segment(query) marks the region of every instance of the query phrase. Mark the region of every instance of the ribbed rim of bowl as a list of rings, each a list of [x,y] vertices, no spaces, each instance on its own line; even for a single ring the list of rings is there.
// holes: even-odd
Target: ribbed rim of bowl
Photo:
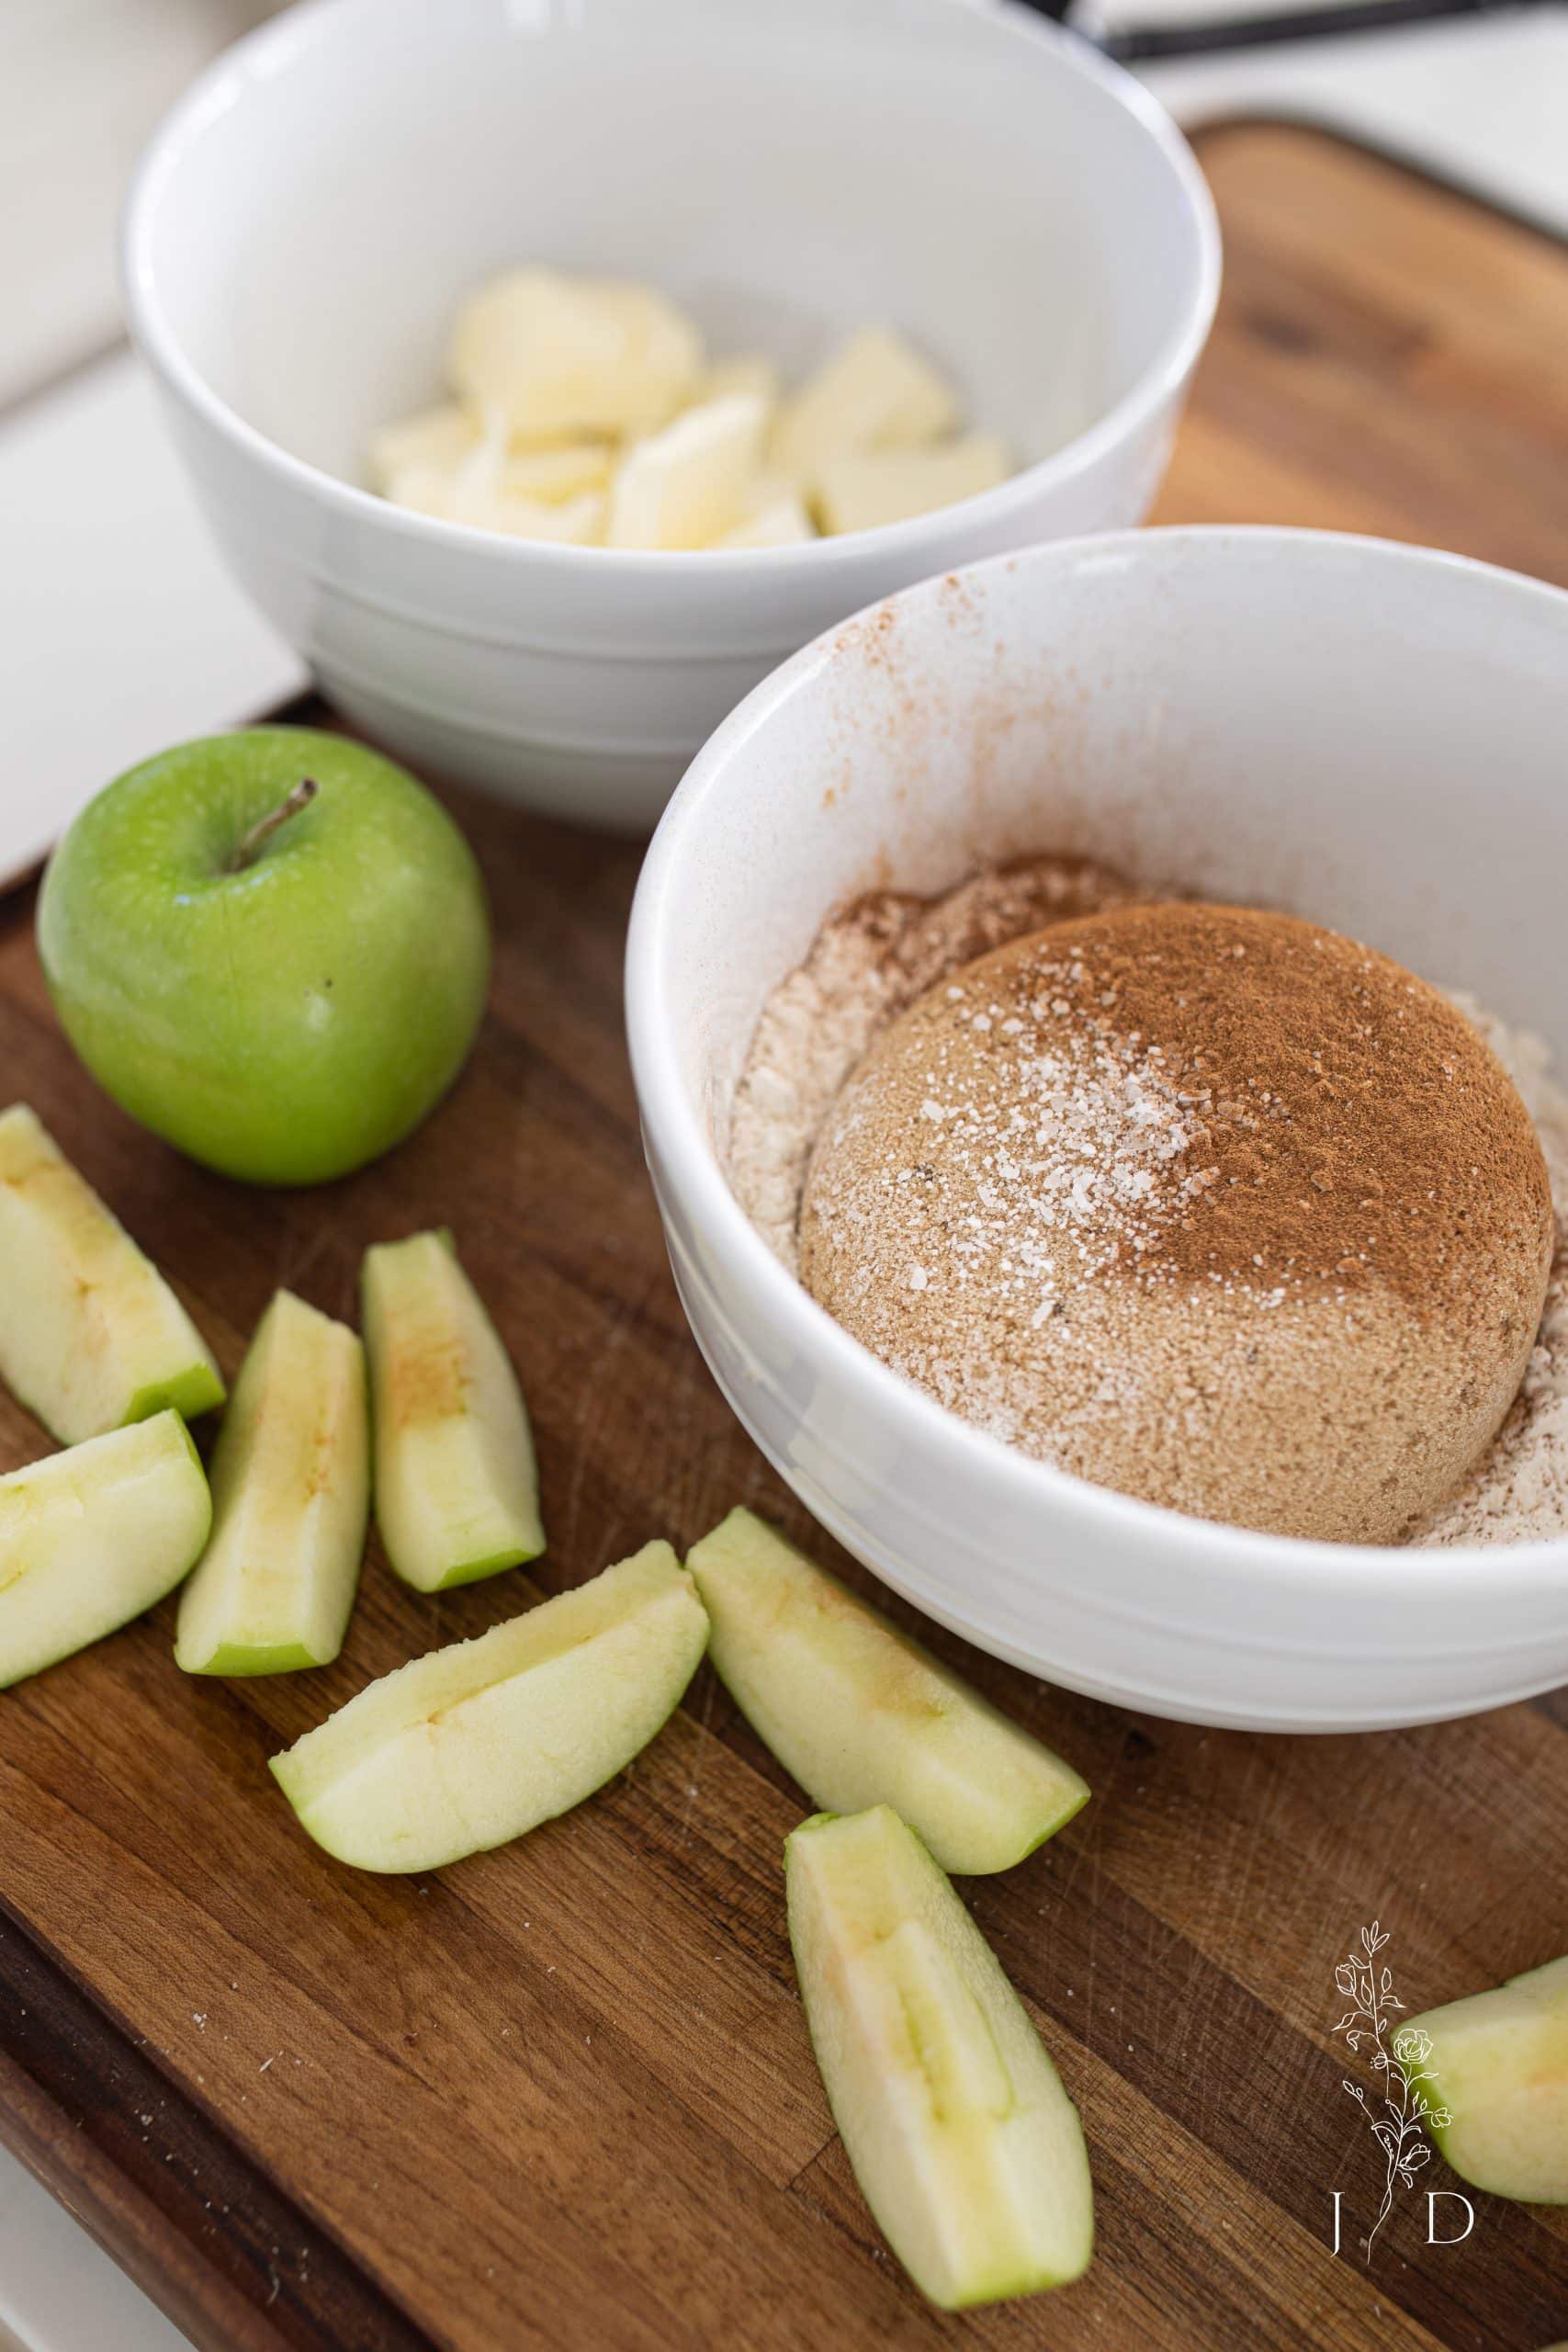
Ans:
[[[389,0],[308,0],[228,48],[191,85],[156,130],[132,176],[121,220],[121,278],[126,309],[134,343],[170,390],[269,471],[336,510],[420,541],[470,548],[499,564],[534,563],[665,573],[671,564],[735,570],[761,560],[777,574],[847,562],[862,553],[918,552],[942,525],[959,514],[977,525],[1001,517],[1039,492],[1069,482],[1136,432],[1185,383],[1207,340],[1218,299],[1222,266],[1220,234],[1212,196],[1190,148],[1161,105],[1129,74],[1058,25],[1002,0],[973,12],[973,21],[1021,58],[1043,55],[1104,88],[1142,125],[1164,157],[1194,222],[1197,251],[1191,298],[1137,383],[1083,433],[990,491],[899,523],[797,545],[764,549],[640,550],[584,548],[521,539],[413,513],[298,458],[250,424],[215,391],[186,356],[162,306],[152,262],[152,221],[188,141],[240,101],[248,84],[271,79],[355,15],[386,23]]]
[[[906,1383],[838,1324],[779,1262],[737,1202],[687,1101],[663,981],[663,903],[687,840],[700,828],[708,794],[728,789],[731,761],[797,691],[829,665],[847,625],[840,622],[793,656],[740,703],[698,753],[667,807],[641,869],[629,927],[626,968],[626,1013],[631,1060],[643,1126],[694,1224],[722,1258],[735,1259],[761,1296],[769,1317],[806,1355],[827,1360],[840,1375],[867,1385],[933,1456],[1005,1489],[1013,1505],[1050,1506],[1056,1518],[1164,1548],[1179,1568],[1183,1555],[1274,1577],[1292,1573],[1300,1586],[1366,1584],[1371,1576],[1408,1584],[1413,1600],[1422,1589],[1471,1587],[1479,1577],[1530,1591],[1563,1584],[1568,1538],[1486,1546],[1361,1545],[1269,1534],[1201,1520],[1104,1488],[1022,1454]],[[988,573],[1078,563],[1187,544],[1216,548],[1271,544],[1317,554],[1359,552],[1393,566],[1473,577],[1485,596],[1552,612],[1568,637],[1568,592],[1460,555],[1363,536],[1264,526],[1196,526],[1118,532],[1046,543],[967,565],[947,578],[983,580]],[[931,579],[865,608],[874,613],[939,594],[943,582]]]

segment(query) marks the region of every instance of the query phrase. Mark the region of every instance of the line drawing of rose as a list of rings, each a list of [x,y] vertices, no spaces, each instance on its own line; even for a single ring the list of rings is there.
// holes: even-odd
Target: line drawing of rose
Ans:
[[[1429,2035],[1416,2026],[1392,2030],[1392,2013],[1405,2007],[1394,1992],[1391,1969],[1377,1958],[1391,1939],[1376,1920],[1362,1928],[1348,1957],[1336,1967],[1336,1988],[1352,2006],[1332,2029],[1354,2053],[1370,2044],[1370,2064],[1381,2079],[1381,2098],[1370,2098],[1362,2086],[1344,2077],[1341,2087],[1359,2103],[1384,2157],[1384,2190],[1376,2218],[1361,2243],[1370,2267],[1373,2244],[1393,2206],[1397,2187],[1413,2188],[1417,2171],[1430,2161],[1432,2150],[1421,2134],[1424,2123],[1440,2129],[1452,2120],[1447,2109],[1436,2104],[1426,2086],[1435,2079],[1425,2065],[1433,2050]]]

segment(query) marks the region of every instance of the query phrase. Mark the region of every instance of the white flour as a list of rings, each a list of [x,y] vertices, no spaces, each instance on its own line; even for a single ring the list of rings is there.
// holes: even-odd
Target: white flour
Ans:
[[[1568,1096],[1551,1077],[1549,1049],[1532,1032],[1510,1029],[1457,990],[1453,1000],[1479,1029],[1509,1071],[1538,1129],[1546,1160],[1556,1221],[1557,1242],[1538,1341],[1514,1408],[1481,1464],[1457,1494],[1413,1532],[1413,1543],[1432,1545],[1493,1544],[1559,1539],[1568,1533]]]
[[[985,952],[1046,925],[1143,896],[1108,869],[1084,859],[1044,855],[973,877],[939,898],[926,899],[890,891],[873,894],[824,927],[804,963],[774,989],[763,1007],[739,1084],[731,1118],[727,1172],[739,1204],[790,1272],[798,1273],[797,1221],[807,1163],[828,1111],[877,1033],[931,986]]]

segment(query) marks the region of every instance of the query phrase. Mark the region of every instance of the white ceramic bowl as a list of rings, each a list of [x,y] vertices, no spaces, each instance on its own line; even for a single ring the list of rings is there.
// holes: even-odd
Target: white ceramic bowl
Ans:
[[[1357,935],[1546,1036],[1568,1069],[1568,978],[1562,910],[1568,856],[1568,594],[1456,558],[1375,542],[1289,531],[1215,529],[1129,534],[1032,549],[907,592],[805,650],[744,702],[697,758],[649,849],[634,910],[626,971],[630,1040],[647,1149],[682,1301],[705,1355],[739,1417],[818,1521],[911,1602],[997,1654],[1089,1694],[1205,1724],[1298,1731],[1383,1728],[1475,1711],[1568,1680],[1568,1542],[1467,1551],[1351,1547],[1273,1538],[1196,1521],[1094,1487],[1019,1455],[908,1386],[833,1323],[773,1259],[730,1195],[718,1160],[734,1084],[764,997],[802,958],[827,912],[874,884],[937,890],[986,863],[1044,847],[1088,853],[1155,878],[1185,877],[1208,894],[1280,903]]]
[[[1139,520],[1152,498],[1217,292],[1218,241],[1205,187],[1180,137],[1133,80],[1038,17],[942,0],[313,0],[243,41],[197,84],[153,141],[129,202],[124,275],[131,330],[162,385],[175,435],[213,530],[240,580],[353,720],[412,760],[536,807],[611,825],[649,825],[691,755],[724,714],[788,651],[877,595],[978,554]],[[514,542],[398,510],[357,486],[368,432],[436,395],[444,336],[457,299],[487,273],[525,257],[650,278],[690,304],[717,349],[767,347],[796,376],[847,326],[882,316],[907,328],[959,379],[972,411],[1033,462],[1003,487],[940,514],[852,537],[761,554],[649,555]]]

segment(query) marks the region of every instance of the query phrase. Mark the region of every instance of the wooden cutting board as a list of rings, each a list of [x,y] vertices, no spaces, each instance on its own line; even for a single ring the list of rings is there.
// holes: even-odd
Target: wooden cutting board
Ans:
[[[171,1608],[0,1700],[0,2130],[202,2346],[593,2352],[964,2344],[1089,2352],[1407,2352],[1433,2345],[1523,2352],[1568,2333],[1568,2219],[1478,2196],[1463,2242],[1429,2245],[1424,2189],[1458,2186],[1439,2164],[1397,2198],[1369,2267],[1357,2250],[1382,2188],[1382,2158],[1341,2080],[1371,2075],[1335,2041],[1337,1962],[1377,1918],[1400,1996],[1423,2007],[1568,1950],[1568,1702],[1562,1696],[1428,1732],[1316,1740],[1203,1734],[1045,1689],[936,1633],[936,1647],[1091,1777],[1096,1802],[1022,1868],[966,1890],[1083,2109],[1097,2180],[1100,2251],[1088,2279],[1061,2296],[949,2322],[921,2305],[871,2229],[823,2103],[795,1993],[781,1900],[780,1844],[802,1804],[705,1670],[672,1725],[610,1791],[516,1847],[414,1883],[351,1875],[306,1843],[268,1778],[265,1758],[376,1674],[591,1574],[657,1532],[690,1542],[739,1499],[812,1532],[723,1406],[682,1322],[641,1166],[617,1001],[636,851],[462,799],[498,918],[494,1002],[470,1070],[426,1129],[381,1165],[328,1193],[255,1194],[187,1166],[114,1112],[64,1050],[40,983],[26,893],[0,908],[0,1098],[26,1097],[177,1283],[230,1370],[276,1283],[347,1315],[365,1243],[449,1221],[524,1374],[536,1420],[551,1550],[537,1569],[434,1601],[402,1590],[373,1553],[345,1655],[331,1671],[246,1684],[190,1681],[173,1668]],[[1228,288],[1161,518],[1282,519],[1427,538],[1568,582],[1568,256],[1555,245],[1314,134],[1235,127],[1203,141],[1229,243]],[[0,1400],[0,1461],[42,1451],[42,1432]],[[1465,2209],[1445,2200],[1432,2235],[1458,2237]]]

